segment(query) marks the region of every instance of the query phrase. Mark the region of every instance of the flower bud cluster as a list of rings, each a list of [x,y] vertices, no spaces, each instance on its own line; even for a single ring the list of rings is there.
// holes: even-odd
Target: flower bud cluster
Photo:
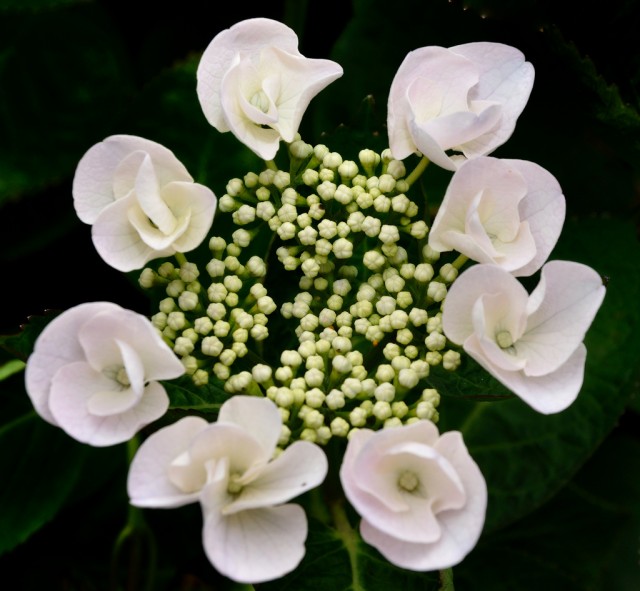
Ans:
[[[277,306],[262,283],[266,274],[266,264],[261,257],[245,255],[244,250],[251,243],[251,235],[241,228],[233,232],[231,242],[217,235],[210,239],[209,246],[212,257],[202,274],[196,265],[185,261],[178,267],[167,261],[156,270],[145,268],[140,277],[140,284],[146,288],[160,287],[166,296],[159,301],[159,311],[152,316],[152,322],[179,357],[196,386],[208,384],[211,373],[223,383],[230,379],[235,362],[248,355],[250,346],[255,348],[269,336],[268,317],[276,311]]]
[[[333,436],[346,436],[353,428],[392,427],[423,419],[437,421],[439,396],[428,380],[431,371],[455,370],[460,363],[460,354],[451,348],[442,331],[441,306],[458,270],[451,264],[438,265],[440,254],[427,246],[428,227],[417,204],[407,197],[408,184],[403,163],[392,159],[389,152],[360,151],[358,163],[346,160],[323,145],[313,147],[298,140],[290,145],[291,167],[289,172],[270,169],[230,181],[218,207],[232,217],[238,249],[267,224],[274,235],[273,249],[281,268],[295,276],[299,291],[279,303],[280,315],[295,332],[298,343],[283,351],[280,339],[280,357],[273,363],[245,364],[246,369],[233,375],[215,369],[226,358],[220,350],[214,372],[230,393],[263,393],[279,406],[284,424],[280,446],[298,438],[324,444]],[[210,297],[226,302],[226,292],[215,282],[208,290]],[[235,267],[227,268],[226,257],[214,259],[210,265],[236,274]]]

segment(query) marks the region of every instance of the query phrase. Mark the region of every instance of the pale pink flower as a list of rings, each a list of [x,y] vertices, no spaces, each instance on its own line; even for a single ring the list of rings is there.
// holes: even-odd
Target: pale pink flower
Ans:
[[[405,57],[392,82],[388,102],[388,131],[391,152],[396,159],[403,159],[413,153],[419,152],[441,167],[453,171],[464,160],[488,154],[504,143],[512,134],[517,120],[528,100],[534,80],[534,69],[519,50],[503,44],[487,42],[475,42],[448,48],[429,46],[414,50]]]
[[[178,377],[184,373],[184,367],[160,336],[156,329],[146,317],[109,302],[94,302],[79,305],[64,312],[49,323],[38,337],[26,368],[26,388],[36,410],[44,419],[60,428],[79,441],[96,446],[107,446],[127,441],[141,428],[164,415],[169,405],[169,400],[164,387],[156,380],[166,380]]]
[[[465,162],[454,174],[429,232],[429,245],[438,252],[455,250],[475,261],[497,265],[516,276],[531,275],[544,264],[558,240],[564,222],[566,206],[560,185],[550,173],[535,163],[519,160],[503,160],[490,157],[480,157]]]
[[[74,204],[78,217],[84,222],[92,225],[92,238],[97,251],[108,265],[125,272],[141,268],[150,260],[193,250],[204,240],[212,224],[217,202],[215,195],[209,188],[195,182],[184,166],[170,150],[157,143],[137,136],[114,135],[88,149],[78,164],[73,183]]]
[[[204,517],[203,542],[205,551],[213,566],[221,573],[238,582],[256,583],[279,578],[296,568],[304,555],[307,532],[307,522],[304,510],[299,505],[285,503],[320,484],[326,476],[328,465],[324,452],[315,444],[298,440],[274,458],[282,427],[281,416],[275,404],[268,399],[237,395],[222,404],[217,422],[211,424],[199,417],[187,417],[153,434],[142,444],[132,462],[128,479],[128,490],[132,504],[141,507],[176,507],[197,501],[201,503]]]
[[[593,269],[580,263],[564,261],[551,261],[543,265],[539,285],[529,294],[517,279],[499,267],[485,264],[473,266],[463,272],[451,286],[444,302],[442,324],[445,335],[454,343],[462,345],[465,351],[490,373],[534,409],[544,414],[556,413],[565,409],[576,399],[583,382],[586,352],[583,340],[604,298],[605,290],[601,277]]]
[[[295,139],[302,117],[310,102],[322,89],[342,75],[342,68],[331,60],[305,58],[298,50],[298,39],[294,31],[282,23],[264,18],[256,18],[242,21],[216,35],[203,54],[197,72],[197,92],[204,114],[211,125],[221,132],[231,131],[239,140],[265,160],[273,159],[278,149],[280,140],[291,142]]]
[[[360,532],[365,541],[373,546],[388,560],[397,566],[416,571],[428,571],[444,569],[458,564],[474,547],[483,529],[487,500],[487,490],[484,478],[477,465],[469,454],[459,432],[448,432],[441,435],[431,421],[420,421],[409,425],[375,431],[362,428],[351,433],[340,471],[340,477],[346,497],[361,517]]]

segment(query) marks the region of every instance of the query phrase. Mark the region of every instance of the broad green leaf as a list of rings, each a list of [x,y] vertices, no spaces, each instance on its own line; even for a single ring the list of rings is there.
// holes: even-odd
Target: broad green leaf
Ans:
[[[14,355],[25,361],[31,353],[36,339],[45,327],[57,314],[53,312],[45,316],[32,316],[29,320],[22,328],[20,332],[14,335],[0,335],[0,347]]]
[[[631,429],[622,429],[610,436],[595,455],[553,500],[529,516],[500,531],[484,537],[476,548],[454,573],[461,589],[501,591],[537,591],[542,588],[548,591],[634,591],[640,587],[640,566],[638,562],[638,534],[640,530],[640,482],[637,477],[640,466],[640,442]]]
[[[393,566],[373,548],[362,541],[356,530],[345,525],[341,533],[315,520],[310,520],[305,556],[301,564],[294,572],[275,582],[255,586],[258,591],[322,591],[328,589],[335,591],[380,591],[388,589],[401,589],[405,591],[435,591],[439,589],[437,573],[417,573]]]
[[[6,452],[0,456],[0,471],[3,475],[0,491],[0,504],[2,508],[0,519],[0,554],[12,549],[53,518],[65,503],[77,482],[87,457],[88,447],[80,445],[60,430],[47,424],[34,412],[3,426],[0,430],[0,447]]]
[[[170,408],[178,410],[198,411],[206,413],[217,413],[220,406],[229,396],[219,385],[211,384],[204,386],[195,386],[190,376],[184,376],[175,380],[162,382],[170,398]]]

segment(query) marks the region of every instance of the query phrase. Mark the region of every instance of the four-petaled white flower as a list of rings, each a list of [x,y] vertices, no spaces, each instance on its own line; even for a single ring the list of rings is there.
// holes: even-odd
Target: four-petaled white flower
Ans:
[[[256,18],[240,22],[216,35],[203,54],[197,70],[197,93],[204,113],[208,121],[220,132],[230,131],[244,144],[265,160],[272,160],[278,150],[280,139],[292,143],[298,130],[303,114],[312,98],[329,84],[342,75],[343,71],[338,64],[329,60],[305,58],[298,50],[298,38],[294,31],[282,23],[264,18]]]
[[[549,172],[535,163],[519,160],[503,160],[490,157],[481,157],[465,162],[453,175],[429,233],[429,246],[439,252],[455,250],[477,262],[497,265],[516,276],[530,276],[543,265],[558,240],[565,218],[566,203],[559,184]]]
[[[454,171],[462,161],[488,154],[504,143],[512,134],[517,120],[528,100],[533,85],[534,69],[519,50],[503,44],[487,42],[476,42],[448,48],[429,46],[412,51],[404,59],[392,82],[388,102],[388,129],[391,152],[396,159],[402,159],[418,151],[441,167]],[[452,149],[456,155],[446,154]]]
[[[475,545],[483,528],[487,501],[487,491],[484,477],[466,449],[461,433],[453,431],[439,435],[436,426],[429,421],[420,421],[413,424],[376,431],[365,429],[355,431],[351,434],[340,471],[340,478],[347,498],[362,518],[360,528],[363,539],[374,547],[393,564],[410,570],[425,571],[444,569],[459,563]]]
[[[282,427],[281,416],[275,404],[268,399],[237,395],[222,404],[217,422],[212,424],[199,417],[186,417],[152,435],[142,444],[132,462],[128,479],[128,488],[131,504],[141,507],[176,507],[200,500],[204,516],[203,541],[207,557],[219,572],[239,582],[255,583],[279,578],[296,568],[304,554],[307,526],[305,511],[298,505],[284,503],[320,484],[326,476],[328,465],[324,452],[315,444],[303,441],[294,442],[274,459],[274,454]]]
[[[209,188],[195,182],[184,166],[170,150],[155,142],[137,136],[113,135],[90,148],[80,161],[75,173],[72,190],[76,212],[82,221],[92,225],[92,238],[98,253],[110,266],[125,272],[141,268],[150,260],[192,250],[202,242],[211,227],[216,207],[216,197]]]
[[[582,341],[604,298],[605,288],[598,273],[586,265],[565,261],[551,261],[542,267],[540,282],[530,295],[516,278],[497,266],[484,264],[473,266],[463,272],[450,287],[443,309],[442,325],[445,334],[452,342],[462,345],[465,351],[489,372],[534,409],[544,414],[562,411],[576,399],[583,382],[586,350]]]
[[[183,374],[186,369],[162,339],[156,329],[146,317],[109,302],[94,302],[79,305],[64,312],[48,324],[36,340],[33,353],[28,359],[25,378],[27,391],[37,412],[47,421],[61,428],[76,440],[96,446],[107,446],[127,441],[141,428],[162,416],[169,406],[169,399],[164,388],[157,380],[173,379]]]

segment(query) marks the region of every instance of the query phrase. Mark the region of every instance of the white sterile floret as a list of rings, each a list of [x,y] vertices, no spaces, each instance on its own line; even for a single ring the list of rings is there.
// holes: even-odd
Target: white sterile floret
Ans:
[[[487,501],[487,487],[481,472],[469,454],[459,432],[448,432],[440,436],[435,425],[427,421],[419,421],[412,424],[378,431],[360,429],[352,431],[340,471],[340,479],[348,500],[362,518],[360,531],[365,542],[375,547],[392,563],[403,568],[418,571],[430,571],[447,568],[459,563],[475,545],[483,528]]]
[[[149,319],[136,313],[107,302],[84,303],[64,312],[48,324],[36,340],[33,352],[27,362],[25,377],[26,390],[38,414],[48,422],[59,427],[76,440],[95,446],[109,446],[129,440],[143,427],[164,415],[169,405],[169,398],[159,380],[169,380],[185,374],[185,368],[164,341]]]
[[[207,120],[220,132],[230,131],[261,158],[268,161],[274,158],[281,139],[288,143],[294,141],[303,114],[312,98],[327,85],[342,75],[342,67],[331,61],[305,58],[298,50],[298,40],[295,32],[279,22],[261,18],[243,21],[218,34],[203,53],[197,72],[197,94]],[[270,83],[277,74],[279,81],[277,88]],[[271,170],[271,183],[277,175]],[[259,181],[265,183],[261,173]]]
[[[145,440],[136,453],[129,471],[127,486],[131,502],[134,506],[168,508],[201,502],[204,521],[202,538],[206,555],[219,572],[236,581],[255,583],[279,578],[294,569],[303,557],[307,526],[304,510],[300,506],[284,503],[320,484],[326,476],[328,464],[325,454],[318,446],[307,442],[295,442],[276,455],[276,448],[283,436],[281,414],[271,400],[236,394],[222,405],[217,422],[211,424],[199,417],[186,417],[158,431]],[[215,464],[215,471],[206,469]]]
[[[462,165],[452,178],[429,235],[429,245],[439,251],[455,250],[477,262],[497,265],[516,276],[528,276],[537,271],[548,258],[558,239],[564,222],[566,206],[560,185],[552,175],[537,164],[521,160],[508,160],[485,157],[479,157]]]
[[[605,288],[599,273],[586,266],[578,263],[556,260],[543,265],[539,284],[530,295],[514,276],[497,266],[485,264],[474,265],[461,274],[451,287],[444,306],[442,323],[445,334],[452,342],[463,346],[464,350],[489,372],[533,408],[544,414],[562,411],[574,401],[582,386],[586,356],[586,349],[582,341],[604,298]]]
[[[216,197],[209,188],[196,183],[182,164],[171,151],[157,143],[140,137],[127,135],[114,135],[95,145],[84,154],[76,169],[72,189],[75,209],[80,220],[92,226],[92,238],[97,251],[107,264],[121,271],[129,271],[142,268],[150,260],[193,250],[203,241],[211,226],[216,207]]]

